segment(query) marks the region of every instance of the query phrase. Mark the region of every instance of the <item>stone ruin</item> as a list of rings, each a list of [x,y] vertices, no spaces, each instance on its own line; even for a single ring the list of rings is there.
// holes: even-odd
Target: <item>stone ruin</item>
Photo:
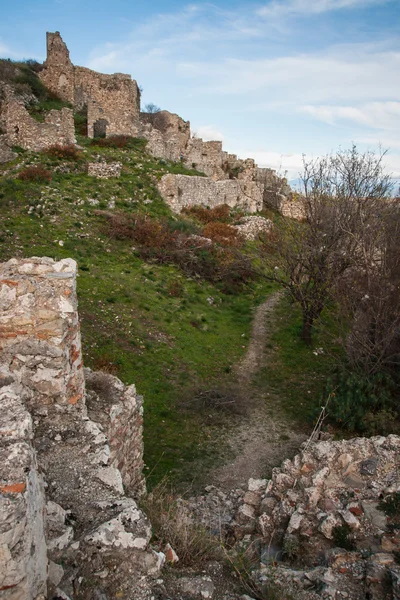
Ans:
[[[153,114],[141,113],[141,124],[140,135],[148,141],[147,150],[155,157],[176,162],[181,161],[185,167],[194,169],[205,174],[206,178],[167,174],[161,180],[158,187],[163,198],[175,212],[180,212],[182,208],[196,204],[212,208],[218,204],[225,203],[232,207],[238,207],[250,212],[257,212],[268,206],[277,210],[283,215],[298,219],[302,218],[301,204],[294,202],[292,191],[285,178],[279,177],[273,169],[259,168],[253,159],[239,159],[236,155],[225,152],[220,141],[206,141],[191,135],[189,122],[167,111],[161,111]]]
[[[111,75],[98,73],[87,68],[73,65],[69,56],[69,51],[59,32],[52,33],[48,32],[46,36],[47,40],[47,58],[44,64],[44,68],[39,75],[44,84],[59,97],[67,102],[71,103],[76,111],[87,110],[87,120],[88,126],[87,135],[91,138],[101,136],[124,135],[138,137],[140,106],[140,93],[137,83],[128,75],[118,73]]]
[[[90,598],[121,585],[128,586],[134,596],[141,574],[158,573],[162,557],[149,548],[151,532],[150,523],[135,503],[145,489],[143,475],[142,402],[133,385],[126,387],[115,376],[83,370],[76,296],[76,262],[68,258],[57,262],[49,258],[9,260],[0,266],[0,344],[2,357],[0,367],[0,399],[2,410],[0,433],[0,598],[6,600],[40,600],[49,597],[66,598],[70,597]]]
[[[308,443],[293,460],[285,460],[280,468],[273,469],[271,480],[250,480],[248,490],[243,497],[230,525],[235,529],[239,537],[248,537],[247,542],[259,548],[261,568],[255,575],[258,582],[273,581],[299,598],[313,599],[386,600],[398,600],[400,596],[400,530],[399,515],[385,511],[385,503],[400,501],[400,436],[391,435],[387,437],[357,438],[349,440]]]
[[[19,146],[27,150],[40,151],[54,145],[71,145],[76,143],[73,110],[65,107],[61,110],[51,110],[47,113],[43,122],[39,122],[30,115],[23,99],[15,96],[10,86],[6,85],[0,85],[3,97],[0,108],[0,123],[5,132],[0,138],[0,163],[10,161],[16,156],[11,150],[11,146]]]
[[[47,57],[39,76],[46,87],[73,107],[49,111],[44,122],[38,122],[29,113],[25,105],[37,100],[33,97],[23,99],[16,96],[10,86],[3,84],[3,100],[0,109],[0,125],[5,132],[0,138],[0,163],[11,160],[15,156],[11,150],[11,146],[19,146],[27,150],[40,151],[54,145],[76,144],[73,111],[87,114],[87,134],[89,138],[122,135],[146,138],[148,152],[157,158],[181,163],[187,167],[195,169],[206,176],[201,180],[168,175],[160,182],[159,189],[165,201],[178,213],[185,206],[196,204],[212,207],[217,203],[225,203],[254,213],[269,206],[290,217],[302,219],[301,203],[296,202],[285,178],[281,178],[271,169],[259,168],[252,159],[241,159],[224,151],[220,141],[204,141],[191,134],[189,121],[167,111],[160,111],[152,114],[140,112],[140,92],[136,82],[130,76],[118,73],[111,75],[98,73],[87,68],[73,65],[70,59],[69,51],[59,32],[47,32]],[[94,176],[102,170],[98,167],[91,167]],[[114,176],[110,173],[101,176]]]

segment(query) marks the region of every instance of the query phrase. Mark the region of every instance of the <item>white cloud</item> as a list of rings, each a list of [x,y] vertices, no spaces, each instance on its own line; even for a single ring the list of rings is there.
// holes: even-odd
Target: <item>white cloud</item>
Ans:
[[[299,111],[306,113],[322,121],[330,124],[334,124],[343,120],[351,121],[375,129],[380,129],[390,131],[400,131],[400,102],[392,101],[386,102],[377,102],[369,103],[359,106],[306,105],[299,108]]]
[[[272,18],[294,15],[308,14],[320,14],[336,10],[349,9],[360,7],[364,8],[369,5],[382,4],[386,0],[273,0],[256,12],[261,16]]]
[[[205,141],[223,141],[224,137],[223,133],[218,130],[214,125],[203,125],[205,126],[194,127],[193,129],[196,133],[198,137],[203,139]]]

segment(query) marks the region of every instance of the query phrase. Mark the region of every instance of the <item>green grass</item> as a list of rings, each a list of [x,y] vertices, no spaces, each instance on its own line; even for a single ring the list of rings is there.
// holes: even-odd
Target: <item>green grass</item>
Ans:
[[[334,368],[341,353],[340,347],[335,341],[335,325],[332,317],[333,309],[327,308],[315,328],[312,346],[307,346],[300,336],[302,322],[300,309],[290,301],[289,297],[284,297],[276,311],[274,331],[269,342],[267,366],[260,371],[257,380],[258,385],[268,393],[272,406],[276,403],[282,408],[290,419],[302,426],[309,426],[318,411],[327,378]]]
[[[240,358],[249,335],[254,306],[268,294],[271,288],[263,283],[253,283],[236,295],[225,295],[219,287],[195,278],[187,278],[177,267],[145,263],[133,248],[133,241],[116,241],[107,235],[107,222],[97,209],[106,209],[112,200],[119,211],[144,213],[156,217],[165,217],[179,229],[191,229],[189,221],[173,215],[158,194],[153,181],[171,168],[169,164],[149,157],[138,143],[138,148],[123,150],[86,147],[79,161],[68,161],[28,152],[7,165],[8,175],[0,179],[0,207],[2,214],[0,229],[0,259],[5,260],[15,256],[49,256],[55,259],[71,257],[77,260],[79,267],[78,290],[84,358],[87,367],[108,369],[128,384],[134,383],[145,402],[145,458],[151,484],[168,474],[179,481],[194,478],[193,464],[207,466],[218,457],[218,438],[211,436],[212,410],[204,414],[190,409],[190,400],[198,389],[221,385],[229,375],[230,367]],[[86,162],[95,154],[123,162],[122,178],[105,180],[88,177],[84,172]],[[29,183],[15,179],[22,159],[25,165],[42,164],[53,172],[53,181],[45,185]],[[66,172],[55,172],[58,167],[65,168]]]

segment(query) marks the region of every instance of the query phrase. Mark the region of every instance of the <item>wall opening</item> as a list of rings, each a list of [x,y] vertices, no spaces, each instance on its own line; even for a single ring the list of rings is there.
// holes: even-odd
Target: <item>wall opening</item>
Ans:
[[[106,137],[108,121],[105,119],[99,119],[93,123],[93,137],[96,138],[104,138]]]
[[[81,136],[88,137],[88,109],[86,103],[81,109],[74,113],[75,132]]]

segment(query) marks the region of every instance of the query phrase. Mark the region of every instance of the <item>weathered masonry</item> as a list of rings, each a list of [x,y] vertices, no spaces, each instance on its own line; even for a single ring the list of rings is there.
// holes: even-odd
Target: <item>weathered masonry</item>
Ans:
[[[47,57],[44,70],[40,73],[40,77],[47,88],[64,100],[71,103],[75,110],[87,110],[88,126],[88,137],[119,135],[137,136],[138,132],[140,108],[140,92],[136,82],[128,75],[119,73],[111,75],[98,73],[87,68],[72,65],[69,55],[69,51],[59,32],[52,33],[47,32]]]
[[[144,490],[142,427],[142,403],[133,385],[126,387],[115,376],[83,370],[76,293],[76,263],[71,258],[56,262],[49,258],[10,259],[0,266],[0,401],[2,416],[0,427],[0,600],[42,600],[47,593],[60,597],[72,596],[73,587],[79,584],[82,592],[90,583],[94,557],[100,572],[106,563],[114,576],[124,569],[136,579],[140,573],[157,571],[160,559],[149,547],[151,533],[150,524],[135,502]]]

